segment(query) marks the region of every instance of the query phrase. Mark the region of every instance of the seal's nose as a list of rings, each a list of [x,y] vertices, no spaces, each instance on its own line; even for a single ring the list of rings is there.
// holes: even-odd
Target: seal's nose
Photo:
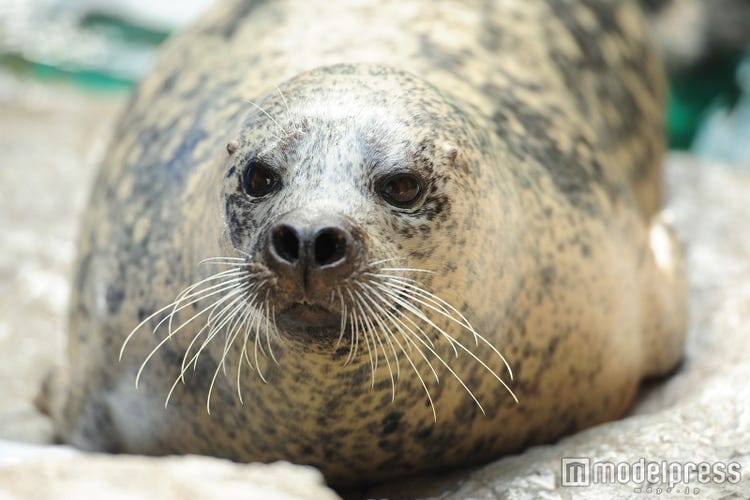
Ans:
[[[313,243],[312,245],[314,256],[313,260],[316,267],[335,266],[343,264],[347,256],[347,247],[349,246],[351,238],[346,231],[338,227],[327,227],[317,231],[313,238]]]
[[[349,276],[354,268],[356,257],[356,244],[351,232],[344,223],[297,224],[287,221],[274,224],[269,231],[269,236],[266,240],[266,258],[269,266],[281,280],[296,282],[301,285],[304,295],[314,299],[318,295],[329,297],[331,289],[341,280]]]
[[[276,224],[271,230],[271,235],[269,249],[272,260],[283,266],[296,266],[299,260],[302,241],[299,230],[292,226],[285,224]]]

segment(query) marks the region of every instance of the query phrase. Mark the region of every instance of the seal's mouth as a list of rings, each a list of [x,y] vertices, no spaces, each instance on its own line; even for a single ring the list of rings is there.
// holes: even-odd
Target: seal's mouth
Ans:
[[[278,314],[276,319],[278,327],[283,330],[329,329],[338,331],[341,323],[341,315],[321,306],[313,304],[295,303]]]

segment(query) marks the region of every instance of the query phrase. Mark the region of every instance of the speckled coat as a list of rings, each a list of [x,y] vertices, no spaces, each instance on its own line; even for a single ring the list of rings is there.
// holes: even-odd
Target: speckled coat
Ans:
[[[667,227],[659,220],[662,132],[663,80],[637,8],[627,1],[485,0],[308,2],[290,1],[231,1],[214,8],[192,29],[168,42],[151,73],[137,88],[120,121],[94,188],[83,223],[71,313],[68,367],[55,376],[51,404],[61,438],[83,448],[143,453],[203,453],[249,462],[283,459],[318,466],[332,483],[357,483],[483,461],[623,415],[644,377],[666,373],[679,360],[685,327],[685,298],[680,256]],[[348,337],[336,348],[335,337],[281,333],[273,339],[277,363],[261,359],[265,381],[250,369],[237,374],[242,342],[212,341],[164,406],[186,349],[206,320],[193,321],[155,352],[134,389],[135,373],[166,332],[150,331],[166,314],[158,315],[133,336],[118,363],[124,339],[139,322],[174,299],[181,290],[214,272],[196,264],[205,257],[257,255],[269,223],[288,213],[334,214],[354,229],[366,264],[398,256],[405,267],[432,270],[434,274],[408,276],[459,310],[509,362],[514,380],[489,348],[442,316],[434,324],[449,331],[509,384],[519,403],[478,361],[429,333],[447,366],[433,360],[434,374],[418,354],[412,355],[429,389],[431,401],[403,355],[394,391],[382,356],[372,381],[370,358],[363,347],[347,365]],[[416,206],[406,210],[387,205],[374,187],[385,174],[406,170],[424,181],[424,195]],[[242,192],[242,171],[251,159],[260,157],[273,168],[282,186],[272,195],[256,201]],[[207,392],[223,355],[228,359],[213,388],[210,415],[206,410]],[[454,369],[482,405],[483,412],[448,369]],[[198,303],[179,314],[178,324],[203,305]]]

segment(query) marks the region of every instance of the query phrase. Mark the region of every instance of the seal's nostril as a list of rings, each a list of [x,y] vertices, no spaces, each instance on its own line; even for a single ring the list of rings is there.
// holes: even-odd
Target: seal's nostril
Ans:
[[[336,263],[344,259],[347,253],[347,240],[346,233],[342,230],[338,228],[326,228],[317,233],[314,243],[314,258],[316,267],[320,267]]]
[[[290,264],[295,264],[299,258],[299,254],[300,240],[296,230],[292,227],[287,225],[282,224],[273,228],[271,237],[273,250],[279,258]]]

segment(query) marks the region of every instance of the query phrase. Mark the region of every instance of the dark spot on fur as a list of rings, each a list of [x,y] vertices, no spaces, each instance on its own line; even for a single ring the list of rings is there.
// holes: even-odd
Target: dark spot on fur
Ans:
[[[382,428],[381,435],[384,436],[394,433],[398,429],[401,419],[403,415],[401,412],[395,411],[388,414],[382,421]]]
[[[415,437],[419,440],[423,440],[429,438],[432,434],[434,430],[434,425],[430,425],[419,430],[415,433]]]
[[[121,283],[117,285],[111,285],[107,288],[106,295],[106,300],[108,308],[108,312],[111,314],[115,314],[119,312],[120,308],[125,297],[125,292],[122,284]]]

